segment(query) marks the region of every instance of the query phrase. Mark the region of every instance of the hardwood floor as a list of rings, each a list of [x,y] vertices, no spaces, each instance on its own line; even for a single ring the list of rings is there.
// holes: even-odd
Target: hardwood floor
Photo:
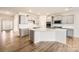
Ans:
[[[16,37],[14,32],[10,31],[6,32],[4,31],[0,33],[0,51],[3,52],[78,52],[79,50],[79,38],[74,38],[72,39],[68,38],[67,40],[67,44],[63,44],[58,42],[53,41],[51,42],[46,41],[48,42],[40,42],[36,44],[34,44],[29,40],[29,36],[23,37]]]

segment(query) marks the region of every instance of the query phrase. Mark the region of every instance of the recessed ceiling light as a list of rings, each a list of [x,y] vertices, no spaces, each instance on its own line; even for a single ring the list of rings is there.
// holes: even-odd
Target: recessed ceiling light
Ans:
[[[65,8],[65,11],[69,11],[70,9],[69,8]]]

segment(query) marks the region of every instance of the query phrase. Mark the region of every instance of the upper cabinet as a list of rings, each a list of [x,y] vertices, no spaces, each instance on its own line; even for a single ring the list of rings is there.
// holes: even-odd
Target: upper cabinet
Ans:
[[[62,16],[60,15],[56,16],[52,19],[55,20],[62,20]]]
[[[56,15],[58,16],[54,16],[54,18],[52,20],[53,23],[56,24],[74,24],[74,15]]]
[[[50,16],[46,17],[46,22],[52,22],[52,18],[53,17]]]
[[[25,15],[19,15],[19,24],[27,24],[28,22],[28,20]]]
[[[29,23],[38,24],[39,20],[38,22],[38,17],[33,15],[19,15],[19,24],[28,24]]]
[[[63,16],[62,20],[62,24],[74,24],[74,15],[65,15],[67,16]]]

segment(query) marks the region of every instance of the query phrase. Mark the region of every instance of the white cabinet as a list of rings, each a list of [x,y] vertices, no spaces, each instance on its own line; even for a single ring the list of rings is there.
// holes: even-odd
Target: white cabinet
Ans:
[[[73,36],[74,30],[72,29],[67,29],[67,37],[72,38],[73,38]]]
[[[58,31],[56,28],[56,33],[55,34],[56,38],[55,36],[57,42],[59,42],[63,43],[61,42],[66,43],[66,30],[64,29],[61,30],[60,28],[60,32],[58,28]]]
[[[30,32],[30,38],[33,42],[34,40],[34,43],[37,43],[41,41],[54,41],[66,44],[66,30],[64,29],[45,29],[39,28],[41,29],[31,29]]]
[[[62,16],[60,15],[56,16],[55,16],[53,20],[62,20]]]
[[[63,15],[62,24],[74,24],[74,15],[65,15],[64,17]]]
[[[21,37],[24,36],[29,35],[29,29],[19,29],[19,33]]]
[[[59,16],[54,16],[53,22],[57,20],[61,20],[62,24],[74,24],[74,15],[57,15]]]
[[[62,19],[63,17],[62,22],[62,24],[66,24],[67,22],[67,16],[63,16]]]
[[[73,15],[69,15],[68,18],[67,23],[69,24],[73,24],[74,22],[74,16]]]
[[[48,17],[46,17],[46,22],[51,22],[52,21],[52,17],[50,16]]]
[[[28,18],[24,15],[20,15],[19,18],[19,23],[22,24],[27,24],[28,22]]]

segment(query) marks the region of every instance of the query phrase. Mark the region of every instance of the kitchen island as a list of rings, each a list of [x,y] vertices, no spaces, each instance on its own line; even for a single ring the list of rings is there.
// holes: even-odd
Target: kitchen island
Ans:
[[[60,28],[54,29],[50,29],[44,28],[41,28],[37,29],[30,29],[30,39],[33,43],[37,43],[41,41],[54,41],[66,44],[66,29],[58,29]]]

